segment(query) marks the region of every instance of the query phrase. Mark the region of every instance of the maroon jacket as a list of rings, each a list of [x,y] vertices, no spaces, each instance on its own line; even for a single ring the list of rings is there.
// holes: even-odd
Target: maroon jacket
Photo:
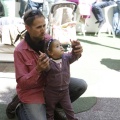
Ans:
[[[72,51],[71,53],[67,53],[63,54],[62,59],[62,67],[60,68],[58,64],[52,60],[50,62],[50,69],[46,74],[46,81],[47,79],[46,84],[46,88],[52,89],[55,90],[64,90],[68,88],[70,81],[70,64],[77,60],[78,60],[79,56],[80,57],[79,55],[77,56],[73,54],[72,55]]]

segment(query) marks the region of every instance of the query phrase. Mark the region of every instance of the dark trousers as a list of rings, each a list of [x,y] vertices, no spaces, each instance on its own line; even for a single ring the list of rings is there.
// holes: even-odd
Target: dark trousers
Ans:
[[[69,89],[70,98],[71,102],[73,102],[77,99],[86,91],[87,87],[87,85],[85,81],[81,79],[74,78],[70,78],[70,82]],[[20,105],[16,111],[17,117],[18,115],[18,120],[28,120],[27,116],[22,105]]]
[[[43,11],[43,3],[40,3],[34,2],[30,0],[28,0],[28,2],[27,6],[25,10],[26,11],[30,9],[41,9],[39,10]]]
[[[25,11],[26,3],[27,5],[27,0],[20,0],[20,8],[19,13],[20,17],[22,17]]]
[[[101,8],[104,8],[113,4],[114,4],[114,1],[106,1],[104,0],[100,2],[94,2],[92,5],[92,11],[97,21],[101,21],[105,20],[104,13],[103,14],[103,9]]]
[[[57,90],[52,90],[46,87],[45,90],[45,98],[46,106],[47,120],[54,120],[54,111],[56,107],[57,104],[59,103],[65,112],[66,115],[68,120],[78,120],[78,119],[74,117],[74,112],[72,108],[71,102],[69,94],[69,90],[68,89],[64,90],[59,90],[61,91]]]

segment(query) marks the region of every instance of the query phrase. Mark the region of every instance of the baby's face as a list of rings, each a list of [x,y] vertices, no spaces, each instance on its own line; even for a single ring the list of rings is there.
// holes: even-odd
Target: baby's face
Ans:
[[[64,50],[64,49],[61,44],[58,40],[56,40],[52,42],[52,46],[51,57],[55,59],[57,59],[61,58],[62,54],[63,56]]]

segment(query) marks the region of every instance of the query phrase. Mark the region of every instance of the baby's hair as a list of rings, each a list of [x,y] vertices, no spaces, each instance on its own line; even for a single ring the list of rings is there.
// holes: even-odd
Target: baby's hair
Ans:
[[[47,51],[50,50],[52,42],[54,41],[54,39],[50,39],[47,43],[47,48],[46,49]]]
[[[55,40],[56,42],[56,39],[51,39],[48,41],[46,41],[45,46],[45,52],[48,56],[48,51],[51,51],[52,49],[52,44]]]

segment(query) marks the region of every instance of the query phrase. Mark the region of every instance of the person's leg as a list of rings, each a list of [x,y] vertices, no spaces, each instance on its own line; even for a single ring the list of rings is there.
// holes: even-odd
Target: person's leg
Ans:
[[[54,120],[54,113],[55,107],[59,100],[59,92],[56,90],[52,90],[48,88],[45,88],[44,95],[45,97],[46,109],[47,120]]]
[[[20,104],[18,108],[16,110],[16,116],[18,120],[29,120],[27,117],[26,113],[25,112],[22,104]]]
[[[46,19],[47,18],[48,18],[50,12],[49,5],[48,1],[45,1],[43,7],[43,13]]]
[[[42,12],[43,7],[43,3],[33,2],[35,1],[28,0],[28,1],[25,11],[27,11],[29,9],[40,9]]]
[[[23,105],[20,105],[17,109],[17,107],[20,103],[20,101],[17,95],[14,97],[13,97],[12,101],[9,103],[6,109],[6,115],[7,115],[9,119],[11,119],[15,118],[15,109],[16,111],[16,115],[18,116],[18,120],[28,120],[27,116],[26,115],[26,114],[23,109]],[[56,109],[54,112],[54,119],[57,120],[67,120],[67,119],[62,109]]]
[[[95,1],[92,5],[92,12],[94,16],[96,19],[97,21],[98,19],[95,6],[96,2]]]
[[[18,108],[17,107],[16,114],[18,118],[18,120],[47,120],[46,117],[46,112],[45,105],[43,104],[21,104]]]
[[[71,102],[73,102],[79,98],[86,90],[87,88],[87,84],[84,80],[76,78],[71,78],[73,77],[70,78],[69,91]]]
[[[19,13],[20,17],[22,17],[25,10],[26,4],[27,4],[27,0],[20,0],[20,8]]]
[[[17,95],[15,95],[12,100],[8,105],[6,109],[6,114],[9,119],[13,119],[15,116],[15,110],[18,105],[19,105],[20,101]]]
[[[25,10],[25,12],[30,9],[37,9],[38,5],[38,3],[36,2],[34,2],[30,0],[28,0]]]
[[[119,16],[119,12],[117,11],[119,11],[118,7],[114,7],[113,10],[113,20],[112,21],[113,29],[116,33],[117,28],[119,24],[118,22]]]
[[[115,3],[112,1],[100,1],[102,2],[97,2],[92,5],[92,11],[94,15],[97,20],[96,24],[97,23],[99,23],[99,28],[105,21],[105,19],[104,15],[102,7],[103,8],[104,8],[113,4]]]
[[[77,120],[79,119],[75,117],[74,113],[71,102],[69,94],[69,90],[66,90],[62,92],[60,103],[63,109],[64,110],[68,120]]]
[[[43,3],[38,3],[38,5],[37,9],[40,9],[40,11],[43,11]]]

